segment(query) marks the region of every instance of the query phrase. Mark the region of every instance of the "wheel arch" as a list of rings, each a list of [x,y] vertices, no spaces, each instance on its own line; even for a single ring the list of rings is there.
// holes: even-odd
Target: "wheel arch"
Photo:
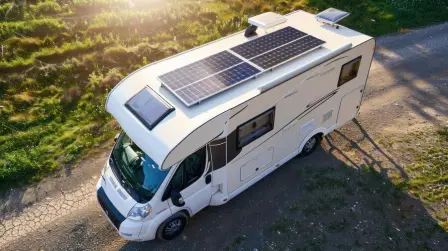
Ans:
[[[183,208],[164,220],[158,224],[157,229],[155,233],[156,239],[167,240],[163,238],[161,233],[162,229],[163,226],[170,220],[181,215],[185,215],[186,219],[186,226],[189,222],[190,217],[191,219],[191,215],[189,211],[185,208]]]
[[[188,209],[184,208],[184,209],[178,211],[177,213],[181,212],[185,213],[188,218],[191,218],[192,217],[191,213]]]
[[[306,142],[311,138],[316,135],[321,135],[321,137],[322,137],[329,133],[327,129],[322,127],[316,129],[307,135],[301,143],[298,150],[299,155],[301,153]]]

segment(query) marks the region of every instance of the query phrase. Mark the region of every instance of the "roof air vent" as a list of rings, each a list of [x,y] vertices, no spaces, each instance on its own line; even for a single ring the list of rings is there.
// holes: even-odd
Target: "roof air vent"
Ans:
[[[329,25],[333,27],[334,26],[335,26],[337,30],[339,27],[336,23],[348,16],[350,15],[350,13],[333,8],[330,8],[316,15],[316,20],[325,24]]]
[[[250,25],[245,31],[245,37],[251,37],[257,35],[256,29],[257,31],[257,26],[253,25]]]
[[[250,18],[249,17],[248,21],[251,25],[246,29],[245,36],[248,37],[255,35],[256,35],[256,28],[258,27],[263,29],[266,30],[273,27],[286,22],[287,20],[285,17],[279,14],[271,12],[267,12]]]

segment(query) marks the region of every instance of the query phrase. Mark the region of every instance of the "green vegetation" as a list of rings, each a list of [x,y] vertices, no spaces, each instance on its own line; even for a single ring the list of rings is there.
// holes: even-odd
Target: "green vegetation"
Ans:
[[[440,206],[448,196],[448,126],[437,131],[435,135],[427,132],[423,133],[414,133],[412,140],[403,141],[398,144],[412,154],[413,163],[406,168],[406,172],[409,176],[409,180],[403,180],[398,176],[392,176],[394,182],[400,188],[409,190],[413,194],[432,206],[433,215],[444,229],[448,231],[448,210]]]
[[[111,137],[119,130],[118,126],[106,112],[104,106],[107,93],[126,75],[144,65],[245,28],[248,17],[264,11],[287,13],[300,8],[315,13],[331,6],[347,10],[353,14],[342,23],[371,35],[378,35],[442,21],[448,16],[447,1],[399,1],[382,0],[378,1],[290,0],[207,0],[203,1],[121,0],[17,0],[1,3],[0,8],[0,188],[4,189],[38,180],[55,170],[68,166]]]

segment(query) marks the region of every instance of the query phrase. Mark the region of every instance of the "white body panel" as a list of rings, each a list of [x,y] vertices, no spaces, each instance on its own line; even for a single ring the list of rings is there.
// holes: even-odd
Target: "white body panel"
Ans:
[[[342,125],[354,118],[357,114],[361,101],[362,96],[363,86],[360,86],[360,87],[346,94],[342,97],[337,119],[337,124]]]
[[[251,80],[207,100],[196,106],[186,107],[156,81],[156,76],[191,62],[191,58],[198,60],[218,51],[229,48],[248,40],[240,33],[228,37],[179,55],[148,66],[131,75],[113,90],[107,102],[107,109],[118,121],[130,138],[163,169],[169,169],[169,173],[156,193],[149,203],[153,209],[149,216],[140,222],[127,219],[121,224],[119,231],[124,238],[132,240],[147,240],[154,239],[158,228],[166,219],[180,211],[186,212],[192,216],[208,205],[221,205],[237,195],[301,152],[307,140],[317,134],[325,135],[354,118],[358,113],[373,55],[375,43],[372,38],[344,27],[337,30],[318,23],[311,14],[300,11],[287,16],[287,22],[279,26],[293,26],[326,41],[322,48],[291,61],[267,73],[262,74],[255,80]],[[174,106],[175,110],[150,131],[123,106],[127,101],[147,84]],[[182,207],[174,206],[170,198],[162,199],[170,181],[182,161],[205,145],[207,150],[206,167],[201,177],[180,192],[185,203]],[[243,147],[237,147],[237,140],[240,126],[269,110],[274,110],[273,128]],[[113,189],[107,188],[110,184],[100,182],[98,186],[103,188],[121,214],[126,215],[135,203],[127,202],[121,198],[117,191],[121,189],[120,185]],[[361,58],[356,77],[338,87],[342,67],[359,57]],[[106,180],[113,175],[109,171],[105,171]],[[208,175],[211,181],[205,181]]]

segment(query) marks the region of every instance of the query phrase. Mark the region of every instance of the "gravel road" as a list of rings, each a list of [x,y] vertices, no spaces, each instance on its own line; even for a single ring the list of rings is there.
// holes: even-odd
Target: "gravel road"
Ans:
[[[369,201],[381,202],[382,194],[365,194],[356,187],[360,181],[354,168],[370,161],[383,161],[393,168],[402,171],[403,162],[389,156],[376,145],[372,139],[379,135],[402,130],[431,127],[447,120],[448,112],[448,23],[399,34],[378,38],[375,59],[371,67],[366,94],[356,123],[351,122],[337,132],[332,133],[318,150],[309,157],[293,159],[281,168],[223,206],[207,208],[192,219],[182,237],[170,242],[157,241],[141,243],[127,242],[119,237],[103,216],[95,201],[94,186],[107,154],[105,150],[80,163],[78,168],[66,171],[61,177],[50,178],[40,184],[24,189],[12,190],[0,197],[0,248],[7,250],[219,250],[223,249],[250,250],[254,248],[272,250],[305,246],[307,250],[317,246],[326,249],[341,249],[369,250],[378,247],[382,249],[412,249],[420,247],[436,250],[448,250],[448,233],[435,228],[430,236],[407,239],[400,234],[400,229],[415,228],[421,222],[434,222],[421,203],[408,196],[404,196],[403,202],[380,214],[374,219],[365,215],[373,208]],[[310,231],[293,233],[294,243],[281,232],[288,232],[289,225],[278,220],[288,213],[284,210],[295,206],[291,203],[321,199],[322,195],[311,195],[302,191],[302,184],[308,184],[316,174],[323,174],[346,164],[351,167],[335,171],[337,175],[352,178],[349,185],[355,191],[348,201],[352,215],[358,212],[356,225],[350,230],[338,232],[321,231],[320,227],[325,217],[304,215],[303,222]],[[344,140],[368,141],[372,148],[366,150],[367,159],[352,158],[346,149]],[[402,209],[406,209],[413,215],[411,220],[400,221],[396,213]],[[376,231],[379,225],[396,219],[389,229],[395,234]],[[334,218],[343,216],[334,214]]]

